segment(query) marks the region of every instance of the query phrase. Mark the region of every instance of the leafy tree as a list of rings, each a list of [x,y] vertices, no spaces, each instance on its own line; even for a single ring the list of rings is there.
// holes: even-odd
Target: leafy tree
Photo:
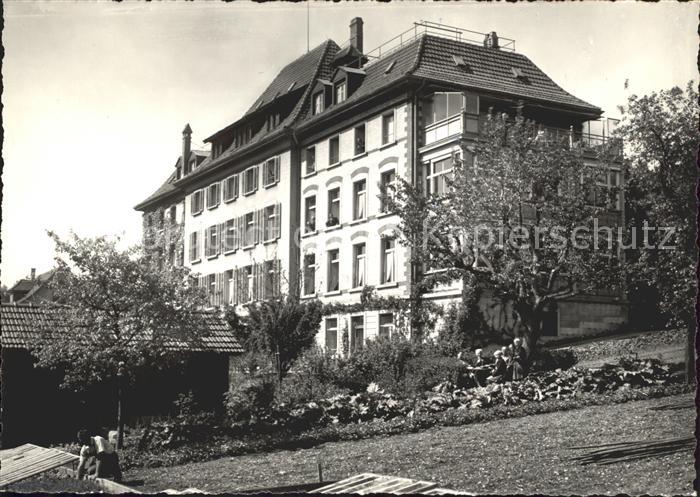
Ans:
[[[598,192],[600,208],[589,205],[594,174],[607,168],[616,151],[614,144],[603,144],[594,148],[586,147],[586,153],[594,152],[601,161],[593,168],[584,158],[584,148],[574,135],[564,132],[557,134],[544,130],[519,115],[512,119],[504,115],[489,115],[479,138],[464,157],[454,157],[454,168],[444,193],[423,193],[424,185],[412,185],[404,181],[399,186],[393,206],[401,217],[400,228],[402,242],[411,248],[411,258],[419,283],[426,291],[440,284],[461,280],[464,289],[478,284],[505,304],[512,306],[529,353],[534,351],[541,333],[543,315],[550,303],[604,286],[618,285],[616,240],[599,231],[599,236],[594,236],[594,228],[603,226],[615,218],[606,212],[615,192]],[[472,305],[470,292],[463,292],[462,301],[465,309]],[[425,274],[427,269],[442,270]]]
[[[687,364],[688,379],[692,381],[695,374],[694,348],[695,336],[695,312],[697,247],[696,242],[696,206],[698,135],[698,92],[692,80],[683,91],[679,86],[640,97],[635,95],[630,96],[626,106],[622,107],[623,121],[616,131],[625,143],[625,157],[629,175],[628,201],[630,206],[629,225],[640,233],[639,248],[630,254],[633,262],[629,266],[629,274],[633,288],[646,287],[657,288],[659,307],[666,317],[669,325],[686,327],[688,331]],[[672,235],[665,243],[666,249],[658,247],[667,235]],[[645,221],[648,227],[645,235],[643,231]]]
[[[65,241],[49,231],[56,245],[56,273],[51,283],[58,304],[47,304],[53,320],[36,324],[41,331],[31,346],[38,361],[37,366],[64,371],[63,387],[75,390],[86,390],[92,387],[113,389],[118,402],[119,447],[123,440],[122,391],[142,372],[165,367],[181,359],[188,350],[200,347],[207,330],[204,315],[201,310],[206,301],[200,289],[192,284],[186,268],[158,264],[145,256],[139,247],[123,251],[117,247],[118,241],[102,237],[92,239],[73,236]]]
[[[251,303],[245,306],[246,312],[238,315],[232,307],[228,309],[227,318],[244,349],[252,353],[263,353],[274,363],[278,381],[280,384],[297,358],[307,349],[313,345],[323,315],[323,306],[319,301],[302,302],[294,296],[283,295],[273,299]]]

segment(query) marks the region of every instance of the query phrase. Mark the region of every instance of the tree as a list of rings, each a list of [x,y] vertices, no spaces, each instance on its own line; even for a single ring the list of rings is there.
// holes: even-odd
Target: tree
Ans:
[[[38,360],[37,366],[64,371],[63,388],[86,390],[91,387],[114,389],[117,402],[118,446],[123,444],[122,391],[142,372],[165,367],[181,359],[187,351],[200,348],[207,331],[204,314],[201,310],[206,302],[204,294],[191,282],[187,268],[162,265],[146,257],[138,247],[123,251],[117,247],[118,241],[102,237],[92,239],[75,236],[65,241],[49,231],[56,245],[56,273],[51,283],[58,304],[47,304],[47,311],[54,317],[50,321],[37,324],[41,332],[30,346]]]
[[[586,149],[587,153],[595,152],[599,160],[594,167],[584,160],[584,148],[571,132],[544,130],[519,115],[512,119],[504,115],[489,115],[480,136],[471,148],[463,147],[464,157],[454,156],[452,178],[447,177],[444,192],[424,194],[425,185],[412,185],[405,181],[399,185],[393,205],[401,219],[399,230],[403,244],[409,245],[418,285],[427,290],[438,284],[461,280],[463,288],[478,286],[489,291],[505,305],[512,306],[529,353],[534,351],[541,333],[542,320],[548,305],[562,299],[606,285],[617,286],[618,262],[615,237],[599,229],[614,217],[605,215],[617,191],[597,192],[599,208],[592,205],[594,175],[610,166],[606,160],[614,156],[615,148],[612,143]],[[474,292],[464,291],[462,297],[463,308],[469,309]],[[426,273],[426,269],[442,270]]]
[[[625,143],[625,160],[629,173],[628,201],[630,206],[629,226],[632,230],[647,227],[641,246],[630,254],[633,260],[629,267],[630,283],[636,287],[655,287],[658,291],[659,307],[666,317],[669,326],[684,326],[687,330],[687,344],[686,369],[688,381],[693,382],[695,375],[695,314],[697,247],[696,243],[698,130],[698,93],[692,80],[684,90],[678,87],[651,93],[645,96],[630,95],[626,106],[620,108],[624,119],[616,131]],[[665,248],[658,246],[668,234],[670,238],[664,242]]]
[[[250,303],[245,306],[247,312],[241,315],[236,314],[235,309],[229,308],[227,318],[244,349],[252,353],[261,353],[270,359],[275,366],[279,385],[297,358],[315,342],[323,312],[323,305],[315,300],[304,303],[294,296],[282,295],[268,300]]]

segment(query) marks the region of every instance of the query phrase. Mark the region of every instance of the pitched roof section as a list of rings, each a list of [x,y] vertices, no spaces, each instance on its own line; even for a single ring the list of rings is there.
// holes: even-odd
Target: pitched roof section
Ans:
[[[175,169],[161,186],[157,190],[144,200],[134,207],[137,210],[143,210],[152,202],[176,191],[177,187],[173,184],[176,180],[176,168],[181,162],[181,156],[176,160]],[[208,159],[209,153],[208,151],[196,150],[192,150],[190,158],[196,158],[199,168]]]
[[[319,64],[324,55],[329,44],[336,45],[332,40],[328,40],[301,56],[284,67],[270,84],[247,111],[245,116],[255,111],[260,104],[268,104],[273,100],[282,96],[293,90],[309,84],[313,79]]]
[[[601,109],[574,96],[564,90],[524,55],[506,50],[495,49],[426,34],[426,42],[419,65],[412,74],[417,77],[442,81],[480,90],[489,91],[572,107],[591,114],[602,114]],[[469,66],[469,71],[454,64],[453,56],[461,56]],[[512,68],[519,69],[525,78],[516,78]]]
[[[308,106],[310,92],[312,87],[311,83],[319,78],[328,78],[333,71],[332,61],[335,54],[339,49],[338,45],[332,40],[328,40],[293,63],[295,64],[313,53],[316,61],[315,71],[307,81],[301,82],[306,88],[290,113],[279,125],[269,132],[264,125],[245,145],[235,148],[231,146],[216,158],[205,161],[195,173],[188,175],[188,178],[201,175],[207,170],[212,169],[233,156],[244,153],[261,142],[282,135],[285,128],[290,126],[298,120],[304,108]],[[290,74],[296,74],[287,67],[282,70]],[[249,112],[256,109],[257,102]],[[285,78],[284,82],[292,83]],[[304,71],[299,70],[299,74]]]
[[[2,330],[0,341],[2,347],[17,349],[26,349],[29,343],[36,337],[38,332],[37,328],[44,328],[59,331],[61,327],[59,314],[50,307],[31,305],[3,304],[0,308],[0,323]],[[205,312],[204,322],[207,328],[207,335],[201,338],[205,351],[223,353],[241,353],[243,349],[235,338],[229,325],[223,318],[212,312]]]

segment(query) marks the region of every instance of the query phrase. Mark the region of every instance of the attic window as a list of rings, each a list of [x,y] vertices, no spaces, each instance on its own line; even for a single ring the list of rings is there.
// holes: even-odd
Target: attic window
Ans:
[[[466,62],[463,57],[463,56],[456,55],[452,55],[452,57],[454,64],[458,67],[467,68],[468,66]]]
[[[263,103],[263,99],[260,99],[257,104],[255,108],[256,110],[260,108],[261,107]]]
[[[514,77],[518,79],[526,79],[526,77],[520,68],[515,67],[511,67],[511,71]]]
[[[386,74],[390,73],[394,67],[396,62],[395,60],[394,60],[390,62],[384,72]]]
[[[296,84],[296,82],[292,82],[289,87],[288,86],[287,92],[291,91],[295,86]]]

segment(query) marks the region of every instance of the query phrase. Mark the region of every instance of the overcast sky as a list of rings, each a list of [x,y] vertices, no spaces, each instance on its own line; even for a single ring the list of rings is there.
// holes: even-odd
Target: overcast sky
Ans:
[[[141,220],[132,207],[155,190],[170,173],[181,148],[181,130],[190,122],[195,144],[240,117],[283,66],[307,50],[307,5],[286,3],[164,3],[34,2],[5,0],[3,43],[6,51],[2,66],[4,146],[1,282],[9,286],[36,266],[39,272],[52,268],[53,245],[44,232],[50,228],[65,236],[71,229],[81,235],[120,234],[129,244],[140,241]],[[624,103],[630,92],[641,94],[696,79],[698,4],[601,2],[556,4],[397,3],[377,4],[355,3],[310,5],[310,47],[330,38],[342,45],[349,37],[349,20],[358,15],[364,19],[365,51],[374,48],[423,19],[483,32],[492,31],[516,40],[516,47],[566,90],[604,109],[608,117],[617,117],[616,105]]]

